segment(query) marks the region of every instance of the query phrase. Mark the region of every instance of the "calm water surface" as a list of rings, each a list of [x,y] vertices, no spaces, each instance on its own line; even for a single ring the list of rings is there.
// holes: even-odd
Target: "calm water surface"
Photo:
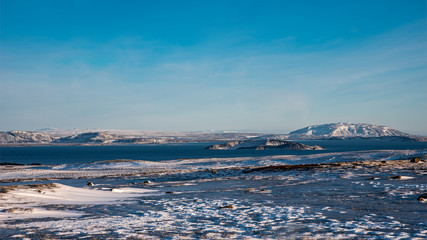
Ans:
[[[37,163],[46,164],[59,164],[92,162],[105,160],[124,159],[143,160],[156,161],[177,159],[192,158],[231,157],[249,157],[260,156],[283,155],[301,155],[323,153],[352,151],[371,150],[402,150],[427,149],[427,142],[408,142],[364,140],[341,141],[333,140],[314,140],[312,141],[297,141],[310,145],[318,145],[324,147],[326,150],[314,151],[297,151],[275,150],[267,150],[261,151],[247,149],[243,150],[205,150],[206,147],[215,143],[197,143],[175,144],[149,145],[125,145],[103,146],[35,146],[13,147],[0,147],[0,162],[9,162],[25,164]]]

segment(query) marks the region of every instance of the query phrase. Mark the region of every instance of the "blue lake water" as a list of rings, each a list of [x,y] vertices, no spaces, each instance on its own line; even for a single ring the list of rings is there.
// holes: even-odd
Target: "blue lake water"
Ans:
[[[427,142],[405,142],[393,141],[359,140],[343,141],[333,140],[314,140],[310,141],[297,141],[310,145],[318,145],[324,147],[326,150],[310,151],[262,150],[247,149],[241,150],[205,150],[206,147],[215,143],[197,143],[175,144],[147,145],[117,145],[95,146],[30,146],[8,147],[0,147],[0,162],[8,162],[24,164],[38,163],[45,164],[56,164],[83,163],[119,159],[126,159],[156,161],[189,158],[193,159],[202,158],[249,157],[279,155],[302,155],[324,153],[353,151],[372,150],[404,150],[427,149]]]

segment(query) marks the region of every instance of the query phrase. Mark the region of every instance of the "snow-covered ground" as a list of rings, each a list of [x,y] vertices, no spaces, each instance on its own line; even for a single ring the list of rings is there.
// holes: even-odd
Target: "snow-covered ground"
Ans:
[[[295,238],[322,239],[427,239],[427,210],[426,206],[427,190],[427,150],[395,151],[372,151],[320,154],[305,156],[282,156],[216,159],[191,159],[156,162],[123,160],[99,162],[90,164],[73,164],[54,166],[0,166],[0,239],[74,239],[78,238],[117,239],[199,239],[203,238],[218,239],[291,239]],[[420,162],[410,162],[415,157],[421,158]]]

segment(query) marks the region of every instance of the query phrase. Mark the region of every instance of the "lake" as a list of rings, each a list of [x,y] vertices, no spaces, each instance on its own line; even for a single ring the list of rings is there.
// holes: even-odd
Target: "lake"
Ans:
[[[305,144],[322,146],[326,150],[307,151],[267,150],[256,150],[252,149],[236,150],[205,150],[206,147],[217,143],[192,143],[178,144],[138,145],[119,145],[87,146],[76,145],[74,146],[30,146],[0,147],[0,163],[5,162],[24,164],[38,163],[45,164],[58,164],[81,163],[93,162],[107,160],[126,159],[156,161],[191,158],[191,159],[206,158],[254,157],[261,156],[284,155],[306,155],[310,154],[370,150],[404,150],[427,149],[427,142],[410,142],[390,141],[368,140],[308,140],[304,141],[297,141]]]

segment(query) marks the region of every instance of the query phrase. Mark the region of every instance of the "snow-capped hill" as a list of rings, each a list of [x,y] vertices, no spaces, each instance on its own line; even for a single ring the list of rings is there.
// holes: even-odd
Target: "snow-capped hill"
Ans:
[[[28,131],[9,131],[7,132],[0,132],[0,143],[48,143],[53,141],[57,139],[56,138],[44,133]]]
[[[118,139],[122,139],[122,137],[118,135],[109,133],[107,132],[90,132],[86,133],[78,134],[74,135],[65,137],[59,139],[54,143],[111,143],[118,140]]]
[[[225,143],[213,145],[206,148],[206,149],[211,150],[224,150],[247,149],[253,149],[260,150],[271,149],[294,150],[322,150],[323,148],[319,146],[311,146],[299,143],[292,142],[288,141],[280,140],[268,139],[270,140],[255,140],[233,141]]]
[[[404,137],[410,136],[410,135],[391,128],[384,126],[369,124],[342,123],[341,123],[333,123],[329,124],[316,125],[311,126],[294,131],[289,134],[294,135],[319,136],[324,137]]]

